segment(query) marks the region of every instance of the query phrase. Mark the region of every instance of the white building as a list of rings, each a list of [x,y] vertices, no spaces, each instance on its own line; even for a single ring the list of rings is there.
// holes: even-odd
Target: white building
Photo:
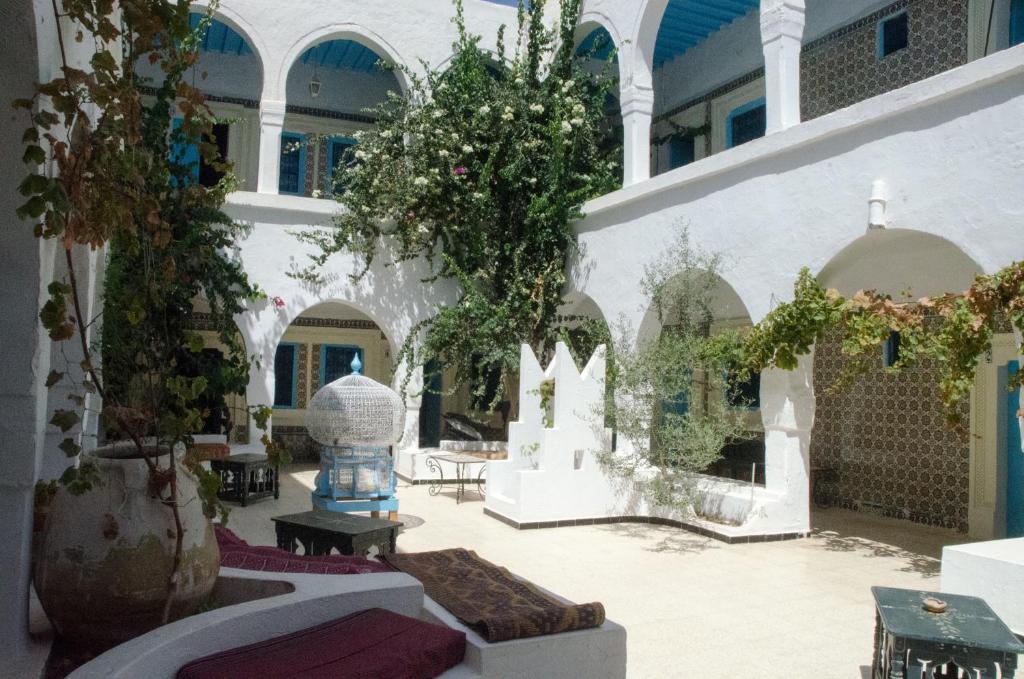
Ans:
[[[587,260],[574,263],[568,295],[577,311],[612,320],[625,316],[642,334],[656,332],[639,287],[640,273],[685,223],[702,248],[727,255],[719,301],[721,323],[739,326],[759,321],[777,301],[789,299],[798,270],[808,265],[825,284],[847,293],[863,288],[922,296],[965,288],[976,273],[990,273],[1024,257],[1024,46],[1024,1],[1003,0],[585,0],[579,43],[603,30],[618,48],[619,108],[624,144],[624,188],[589,202],[577,229]],[[357,130],[374,125],[363,109],[404,84],[402,73],[375,70],[376,59],[415,69],[444,66],[456,35],[448,2],[415,0],[221,0],[199,67],[216,111],[234,121],[220,129],[224,151],[236,164],[243,188],[229,200],[229,213],[255,227],[240,251],[250,278],[284,305],[264,304],[237,321],[249,351],[263,357],[246,394],[248,403],[275,405],[275,433],[301,447],[301,410],[310,395],[360,353],[368,375],[383,379],[412,326],[457,293],[450,284],[421,285],[419,267],[376,268],[356,286],[347,282],[353,258],[338,254],[327,265],[336,276],[319,288],[288,277],[310,251],[287,232],[327,222],[338,206],[327,199],[334,160]],[[838,397],[823,392],[842,360],[834,343],[825,342],[793,373],[762,376],[759,404],[765,444],[755,491],[791,507],[795,530],[808,530],[810,469],[830,468],[835,476],[819,489],[827,502],[965,530],[980,538],[1001,537],[1023,502],[1007,469],[1016,409],[1002,386],[1017,354],[1011,333],[997,335],[992,354],[981,367],[970,406],[971,437],[967,442],[944,430],[927,367],[893,378],[877,373]],[[20,128],[9,111],[0,132],[0,201],[7,231],[0,272],[10,291],[1,337],[3,358],[0,491],[3,618],[24,622],[33,483],[59,474],[63,456],[47,438],[50,345],[36,317],[54,266],[54,252],[13,219],[21,166]],[[12,99],[51,77],[56,65],[53,8],[41,0],[9,0],[0,7],[7,38],[1,45],[0,91]],[[510,2],[465,0],[468,25],[491,46],[499,26],[516,21]],[[11,654],[27,653],[25,625],[3,625],[2,642]],[[420,399],[410,399],[409,446],[418,443]],[[441,403],[424,404],[424,432],[435,432]]]

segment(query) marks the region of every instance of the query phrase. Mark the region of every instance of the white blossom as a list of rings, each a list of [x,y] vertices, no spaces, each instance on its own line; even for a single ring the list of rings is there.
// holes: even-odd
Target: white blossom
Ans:
[[[445,115],[443,110],[439,109],[435,109],[432,114],[433,118],[438,119],[444,116]]]
[[[572,123],[571,124],[575,126],[579,126],[583,125],[584,121],[582,118],[573,118],[570,122]]]
[[[575,86],[575,84],[574,80],[568,80],[563,84],[562,89],[563,92],[567,92]]]
[[[472,153],[473,153],[474,149],[471,145],[466,144],[462,147],[462,151],[467,154]]]
[[[357,150],[355,154],[356,158],[361,160],[365,160],[367,158],[367,154],[365,151],[361,150]]]
[[[483,115],[485,115],[489,114],[491,110],[489,106],[485,104],[479,109],[479,113]]]
[[[445,149],[443,149],[439,151],[439,156],[443,158],[447,158],[451,155],[450,152]]]
[[[545,109],[544,110],[544,106],[538,103],[529,105],[530,110],[536,113],[543,113]]]
[[[571,132],[573,128],[572,124],[568,121],[562,121],[561,126],[562,131],[565,132]]]
[[[428,185],[429,181],[426,177],[420,176],[415,178],[414,183],[415,186],[424,186]]]

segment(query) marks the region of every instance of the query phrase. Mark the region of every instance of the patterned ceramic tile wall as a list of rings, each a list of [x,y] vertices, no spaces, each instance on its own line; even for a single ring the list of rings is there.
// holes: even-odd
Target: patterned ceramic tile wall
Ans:
[[[966,63],[968,54],[968,0],[900,0],[883,9],[804,46],[801,60],[802,118],[809,120],[867,99],[943,72]],[[909,46],[880,59],[878,55],[878,26],[881,19],[906,10],[909,27]]]
[[[966,531],[968,526],[969,482],[969,441],[948,429],[939,399],[934,365],[922,364],[892,376],[881,371],[881,349],[877,369],[861,377],[853,384],[830,395],[829,387],[834,384],[847,360],[841,354],[837,333],[830,333],[815,349],[814,384],[817,399],[815,424],[811,441],[811,466],[835,469],[835,480],[820,483],[818,498],[845,508],[879,511],[887,516]],[[963,405],[963,416],[967,417],[967,404]]]

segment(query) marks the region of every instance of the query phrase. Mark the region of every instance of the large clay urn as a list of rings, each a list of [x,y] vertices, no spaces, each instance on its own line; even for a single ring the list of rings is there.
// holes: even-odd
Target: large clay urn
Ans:
[[[148,488],[149,468],[133,446],[119,444],[101,448],[92,453],[103,481],[78,497],[61,488],[53,500],[34,571],[34,583],[44,610],[63,639],[76,646],[103,651],[160,625],[174,553],[174,519],[171,510],[153,498]],[[172,620],[195,612],[209,597],[219,570],[219,551],[210,521],[204,515],[197,494],[197,480],[178,459],[177,480],[184,539],[180,579],[171,616]],[[170,452],[162,451],[161,461],[165,468]]]

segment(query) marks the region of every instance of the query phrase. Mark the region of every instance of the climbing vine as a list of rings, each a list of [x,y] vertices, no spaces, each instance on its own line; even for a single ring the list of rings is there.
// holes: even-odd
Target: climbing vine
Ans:
[[[851,359],[835,387],[840,387],[874,365],[878,348],[894,331],[900,335],[899,358],[886,370],[898,372],[926,358],[934,361],[939,374],[939,393],[949,424],[960,431],[965,427],[958,406],[970,395],[978,364],[991,347],[994,334],[1012,327],[1024,332],[1024,263],[1017,262],[991,275],[978,275],[967,291],[902,303],[872,290],[860,291],[848,300],[834,290],[826,290],[806,268],[801,271],[796,283],[793,301],[778,305],[747,335],[740,349],[740,361],[746,370],[758,372],[769,367],[794,369],[799,356],[807,354],[831,327],[840,328],[842,353]]]
[[[424,257],[434,265],[437,278],[454,280],[462,290],[457,303],[440,309],[411,333],[397,360],[420,366],[434,359],[445,366],[455,385],[473,384],[473,397],[491,411],[499,405],[508,388],[508,378],[517,374],[521,343],[527,343],[540,353],[559,337],[558,309],[561,304],[568,259],[577,241],[570,222],[580,217],[583,201],[616,187],[619,151],[604,143],[610,133],[603,111],[605,98],[612,85],[610,56],[603,73],[586,70],[587,55],[576,55],[574,36],[581,0],[563,0],[557,31],[543,26],[544,0],[520,6],[516,33],[499,32],[497,55],[490,55],[466,29],[461,0],[455,0],[458,37],[450,64],[421,77],[407,71],[410,90],[405,96],[393,95],[376,110],[377,128],[359,135],[338,176],[340,201],[345,208],[329,230],[306,232],[299,237],[320,247],[311,267],[300,275],[309,280],[320,281],[329,256],[342,250],[357,254],[366,267],[383,254],[398,262]],[[501,375],[496,390],[492,379],[473,379],[481,375]]]

